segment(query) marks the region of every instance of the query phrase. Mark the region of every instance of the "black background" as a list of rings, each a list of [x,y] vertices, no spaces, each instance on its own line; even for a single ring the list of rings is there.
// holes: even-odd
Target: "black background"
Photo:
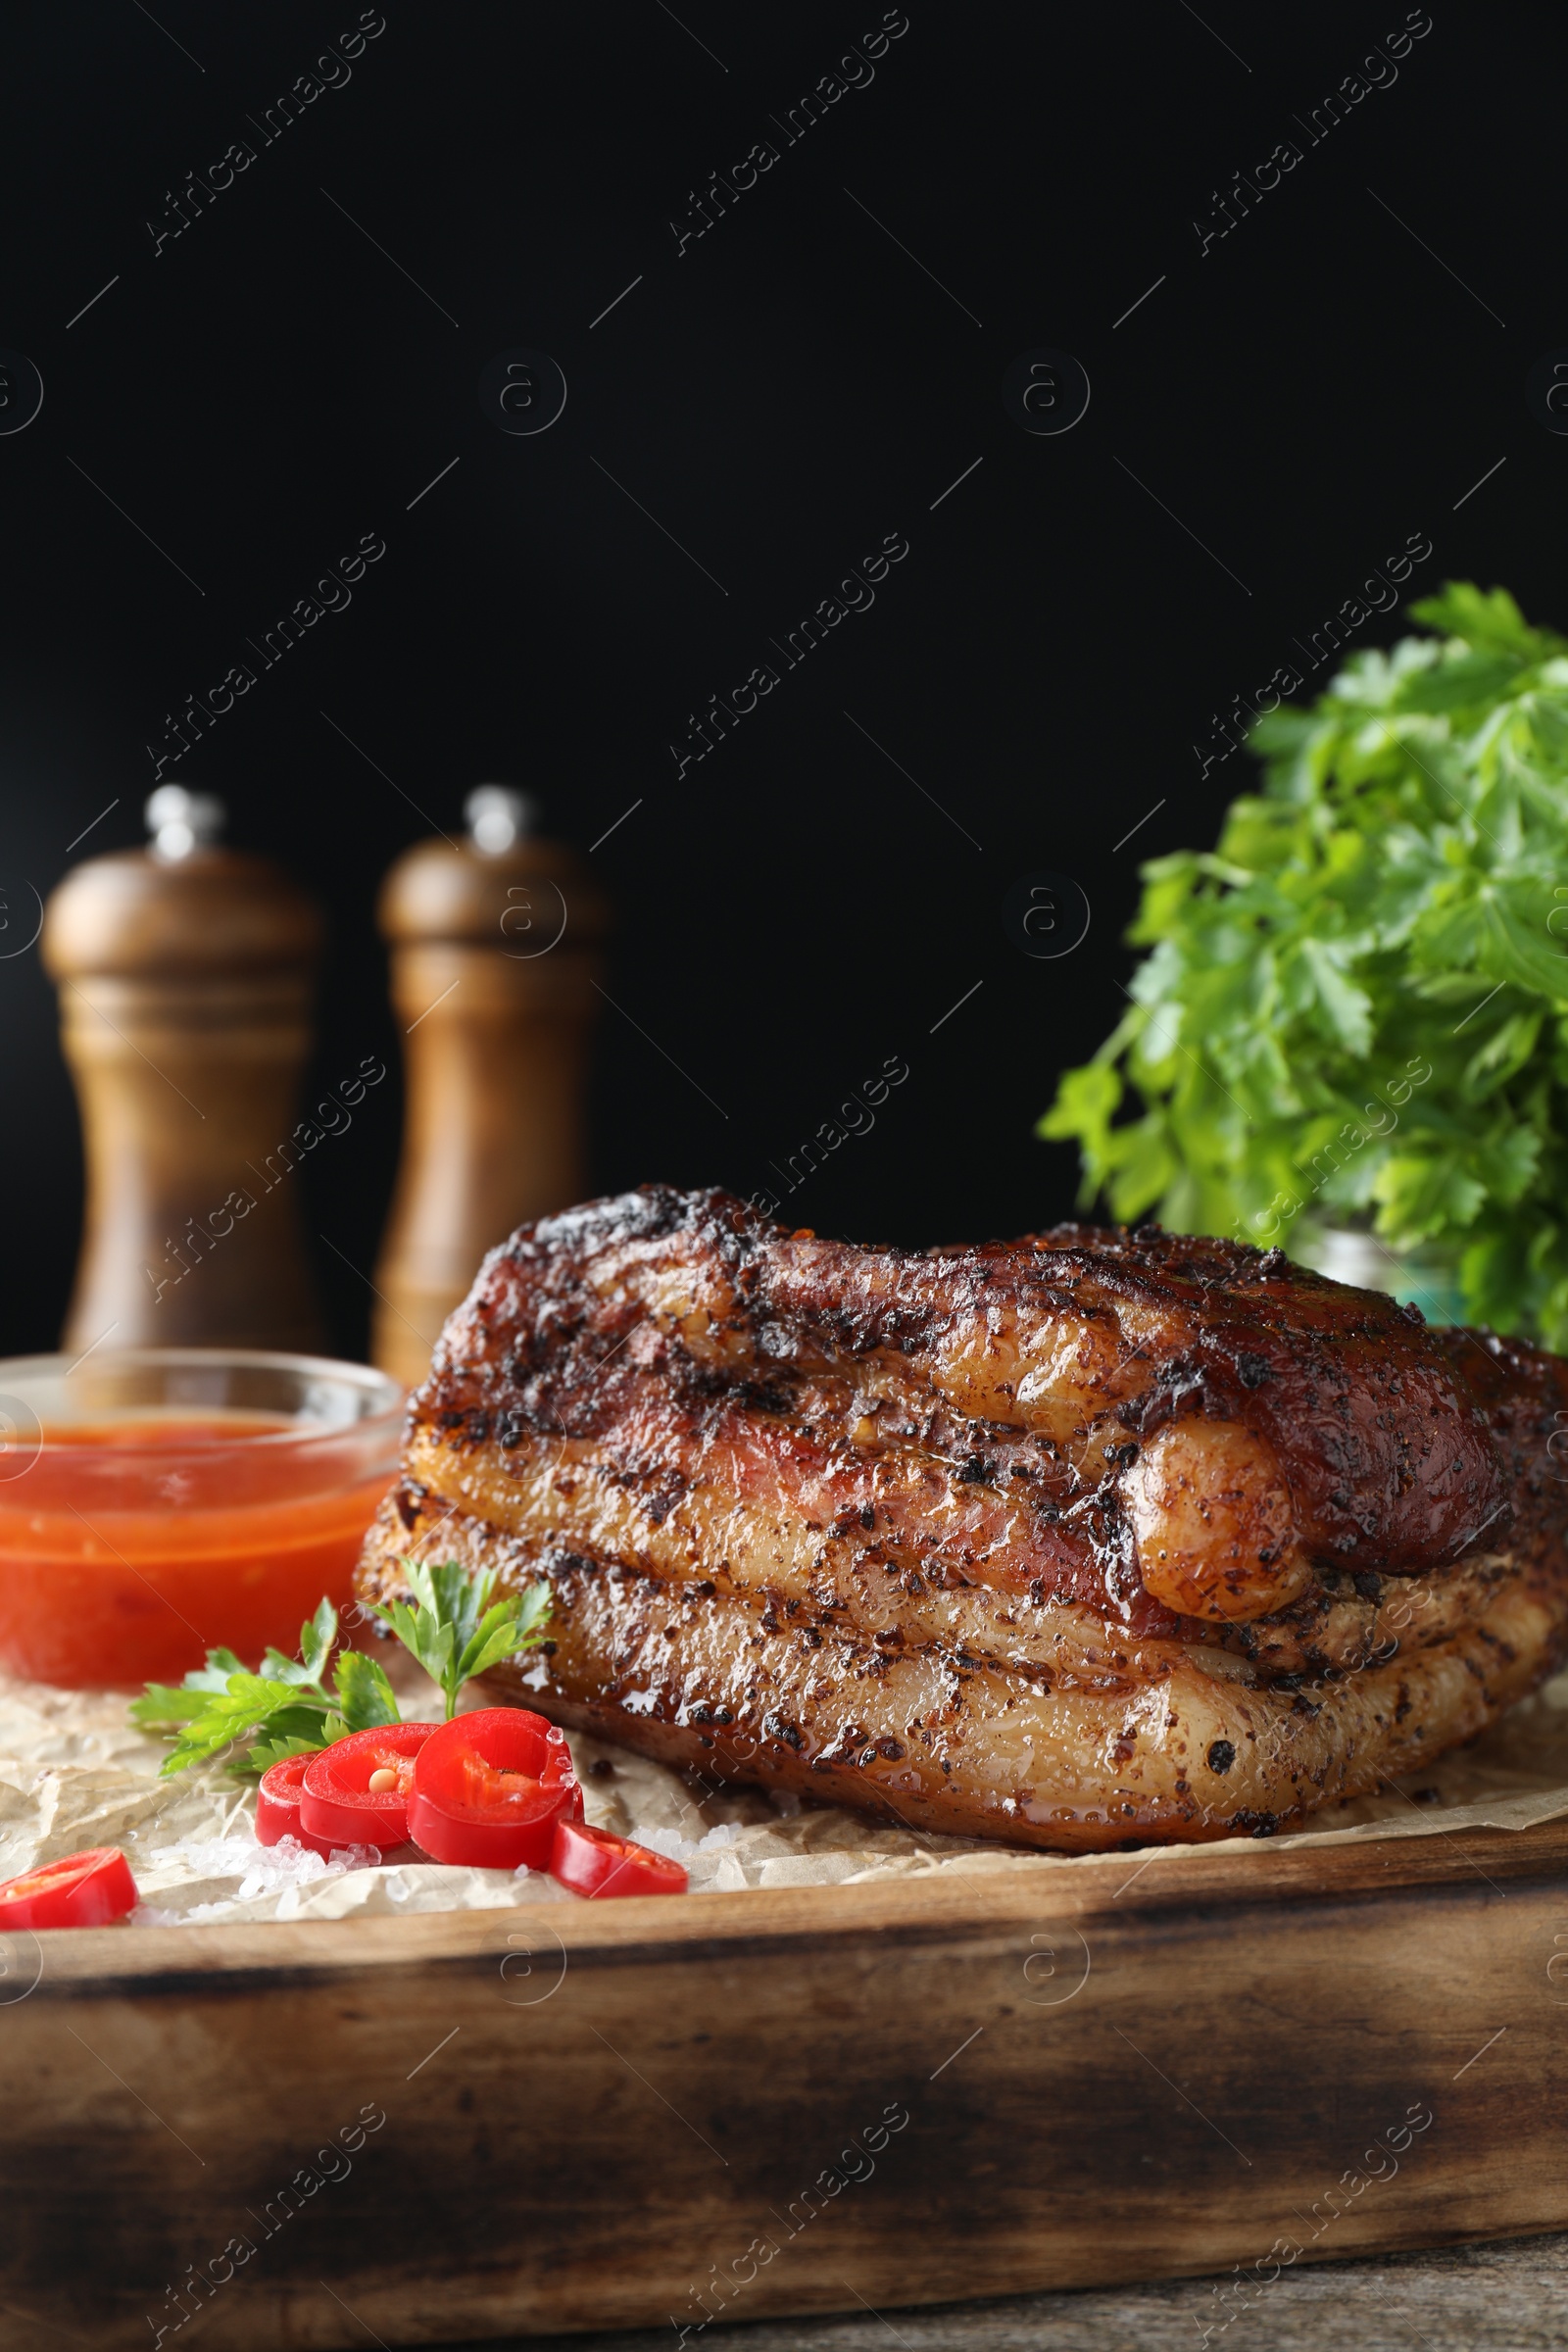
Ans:
[[[595,1189],[656,1177],[755,1189],[890,1054],[910,1066],[868,1136],[850,1142],[790,1200],[790,1219],[871,1240],[981,1239],[1070,1212],[1075,1155],[1031,1135],[1056,1081],[1118,1018],[1139,858],[1211,839],[1250,763],[1241,752],[1200,779],[1193,744],[1415,531],[1435,544],[1412,592],[1456,575],[1511,585],[1532,617],[1568,624],[1559,555],[1568,446],[1532,422],[1522,390],[1532,361],[1568,338],[1559,190],[1568,24],[1560,9],[1434,4],[1431,30],[1332,133],[1309,145],[1304,119],[1407,11],[1328,6],[910,7],[874,75],[788,148],[773,123],[883,20],[878,7],[398,5],[336,88],[266,147],[252,124],[359,10],[91,2],[4,20],[0,344],[30,356],[47,387],[38,420],[1,443],[0,867],[12,932],[74,857],[134,844],[166,713],[210,685],[367,530],[388,542],[344,613],[324,619],[169,776],[222,793],[234,842],[277,855],[326,902],[333,943],[320,1009],[320,1078],[397,1050],[370,908],[381,871],[487,776],[523,782],[613,893],[619,927],[593,1081]],[[0,961],[1,1211],[9,1241],[0,1348],[54,1344],[79,1227],[79,1145],[37,951]],[[715,754],[677,782],[668,745],[892,531],[910,555]],[[312,1227],[368,1269],[391,1182],[400,1111],[389,1085],[308,1169]],[[507,438],[479,411],[479,370],[511,346],[548,350],[570,386],[561,421],[539,438]],[[1082,423],[1056,439],[1020,431],[1000,397],[1007,363],[1039,345],[1076,354],[1094,389]],[[1093,907],[1088,939],[1059,961],[1027,958],[1003,930],[1008,890],[1042,867],[1076,878]],[[238,137],[258,160],[156,258],[146,222]],[[691,194],[769,137],[781,160],[707,235],[675,251]],[[1232,234],[1199,250],[1216,191],[1292,138],[1303,160]],[[321,1249],[338,1346],[363,1349],[367,1293]]]

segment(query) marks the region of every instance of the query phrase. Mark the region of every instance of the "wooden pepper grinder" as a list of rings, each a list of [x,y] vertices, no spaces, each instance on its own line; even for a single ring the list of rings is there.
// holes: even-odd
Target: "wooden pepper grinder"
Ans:
[[[164,785],[146,802],[149,847],[87,860],[70,872],[49,901],[42,937],[42,958],[60,990],[63,1045],[79,1099],[86,1168],[85,1232],[63,1346],[72,1354],[111,1338],[115,1347],[241,1346],[292,1350],[318,1347],[322,1333],[301,1240],[296,1092],[311,1043],[310,1003],[322,935],[318,911],[270,860],[217,846],[225,810],[216,798]]]
[[[530,836],[534,809],[527,796],[493,785],[474,790],[465,806],[470,833],[461,846],[444,838],[416,844],[389,870],[380,897],[379,923],[390,946],[393,1004],[405,1033],[406,1116],[403,1157],[375,1279],[382,1298],[373,1322],[372,1360],[409,1387],[422,1379],[444,1320],[468,1291],[485,1250],[522,1222],[569,1205],[583,1194],[585,1166],[584,1106],[587,1044],[608,909],[585,868],[568,849]]]

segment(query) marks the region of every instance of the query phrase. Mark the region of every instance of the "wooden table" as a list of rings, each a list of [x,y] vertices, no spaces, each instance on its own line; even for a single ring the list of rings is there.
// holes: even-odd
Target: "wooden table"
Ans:
[[[1209,2341],[1241,2352],[1558,2352],[1568,2339],[1568,2235],[1552,2234],[1371,2261],[1323,2264],[1284,2275],[1251,2312]],[[693,2352],[1198,2352],[1212,2312],[1212,2279],[1191,2279],[1111,2289],[1045,2294],[825,2320],[767,2322],[743,2328],[716,2325],[686,2340]],[[522,2339],[470,2352],[674,2352],[675,2331],[663,2330]]]

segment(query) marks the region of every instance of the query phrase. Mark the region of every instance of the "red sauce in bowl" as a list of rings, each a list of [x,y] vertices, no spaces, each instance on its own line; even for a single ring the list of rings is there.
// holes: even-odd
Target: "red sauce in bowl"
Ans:
[[[270,1643],[293,1655],[302,1624],[325,1594],[344,1605],[363,1536],[395,1469],[399,1400],[393,1391],[384,1410],[337,1426],[258,1409],[127,1406],[79,1420],[38,1422],[11,1439],[0,1461],[0,1664],[16,1675],[72,1687],[137,1688],[146,1680],[176,1681],[218,1644],[254,1666]],[[343,1367],[360,1384],[371,1376]]]

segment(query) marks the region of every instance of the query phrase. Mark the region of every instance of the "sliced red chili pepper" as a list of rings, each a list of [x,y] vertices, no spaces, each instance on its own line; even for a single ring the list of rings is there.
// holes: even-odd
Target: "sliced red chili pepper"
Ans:
[[[259,1843],[271,1846],[289,1835],[309,1849],[327,1856],[345,1841],[321,1838],[305,1829],[300,1818],[305,1770],[312,1760],[312,1753],[304,1753],[278,1760],[264,1773],[258,1788],[255,1831]]]
[[[409,1841],[408,1805],[416,1754],[441,1726],[412,1721],[352,1734],[306,1759],[298,1816],[303,1830],[339,1847],[359,1842],[386,1851]]]
[[[582,1897],[595,1898],[685,1893],[689,1883],[688,1873],[680,1864],[643,1845],[579,1821],[561,1820],[556,1828],[550,1870],[558,1882]]]
[[[98,1847],[58,1860],[0,1884],[0,1930],[98,1926],[122,1918],[138,1903],[138,1892],[123,1851],[116,1847]]]
[[[581,1816],[582,1798],[564,1733],[531,1711],[507,1707],[475,1711],[441,1725],[421,1748],[416,1761],[409,1812],[410,1835],[437,1861],[508,1869],[548,1867],[557,1820]]]

